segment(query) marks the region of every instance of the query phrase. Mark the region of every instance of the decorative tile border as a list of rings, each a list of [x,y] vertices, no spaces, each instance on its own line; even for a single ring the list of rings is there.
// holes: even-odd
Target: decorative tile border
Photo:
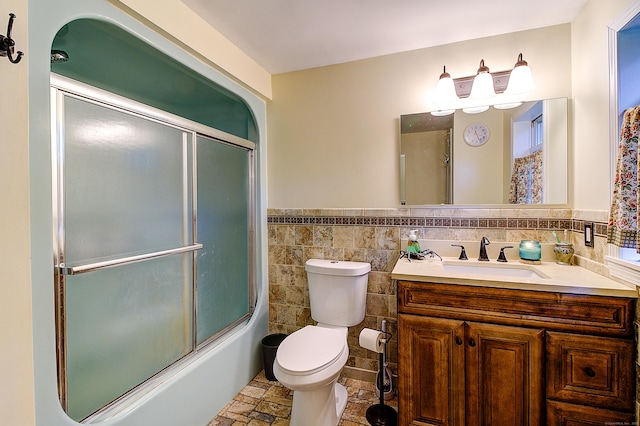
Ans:
[[[307,225],[366,226],[449,228],[477,228],[496,229],[561,230],[565,229],[577,232],[584,232],[584,223],[589,221],[574,219],[536,218],[523,218],[445,217],[396,217],[364,216],[305,216],[271,215],[267,217],[268,224]],[[593,222],[596,236],[605,237],[607,233],[607,223]]]
[[[578,232],[584,233],[584,223],[594,223],[594,235],[601,237],[606,237],[607,235],[608,224],[606,223],[592,221],[586,220],[573,219],[573,226],[572,230]]]

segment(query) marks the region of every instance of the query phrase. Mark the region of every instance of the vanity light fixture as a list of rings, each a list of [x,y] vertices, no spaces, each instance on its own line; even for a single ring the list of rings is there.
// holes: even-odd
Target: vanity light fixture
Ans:
[[[527,62],[523,58],[523,54],[519,53],[514,69],[505,71],[491,72],[482,58],[476,75],[452,79],[450,75],[445,68],[438,81],[433,101],[440,109],[431,114],[436,115],[447,115],[452,113],[459,107],[466,113],[477,113],[486,111],[491,104],[497,109],[505,109],[517,107],[522,104],[520,97],[524,94],[534,90],[532,74]]]
[[[473,80],[471,92],[468,99],[487,99],[492,97],[496,95],[495,91],[492,77],[487,66],[485,66],[484,59],[481,59],[477,74]]]
[[[493,97],[496,95],[493,79],[489,69],[485,64],[482,58],[477,73],[473,80],[471,91],[469,98],[471,100],[480,100],[484,101]],[[486,105],[474,105],[462,109],[464,113],[473,114],[482,113],[490,108]]]
[[[443,67],[443,72],[440,76],[436,88],[435,103],[445,106],[445,108],[437,111],[432,112],[432,115],[437,116],[446,116],[454,113],[455,109],[447,107],[450,105],[460,100],[456,92],[454,82],[450,75],[446,70],[446,66]]]
[[[456,92],[454,81],[446,70],[446,66],[443,67],[443,72],[440,76],[436,88],[436,103],[448,103],[460,100]]]
[[[521,52],[513,69],[510,74],[507,87],[504,93],[508,95],[523,94],[534,90],[535,86],[533,82],[532,73],[527,62],[523,60],[523,56]]]

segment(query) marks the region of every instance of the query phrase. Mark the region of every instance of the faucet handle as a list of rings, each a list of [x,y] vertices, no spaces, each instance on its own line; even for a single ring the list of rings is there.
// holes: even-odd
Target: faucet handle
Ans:
[[[488,254],[487,256],[486,246],[490,244],[490,242],[488,238],[484,236],[483,236],[480,241],[480,248],[478,260],[481,261],[489,261]]]
[[[468,258],[466,253],[465,248],[463,245],[453,244],[450,246],[459,247],[461,248],[461,252],[458,259],[461,260],[468,260]]]
[[[504,251],[504,250],[509,248],[513,248],[513,246],[505,246],[500,249],[500,253],[498,258],[497,261],[500,262],[505,262],[506,264],[507,260]]]

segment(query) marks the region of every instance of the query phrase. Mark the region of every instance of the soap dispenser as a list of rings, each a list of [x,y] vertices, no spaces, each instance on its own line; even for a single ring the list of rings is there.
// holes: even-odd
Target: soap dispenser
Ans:
[[[421,254],[421,251],[417,236],[416,234],[417,230],[411,230],[409,235],[407,248],[407,252],[410,256],[413,254],[417,255]]]

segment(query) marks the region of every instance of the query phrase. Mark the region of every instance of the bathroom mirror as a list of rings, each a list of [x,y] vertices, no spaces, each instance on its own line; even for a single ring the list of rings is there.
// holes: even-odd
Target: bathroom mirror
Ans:
[[[482,113],[468,114],[459,109],[449,116],[435,116],[428,112],[400,116],[400,192],[402,205],[485,205],[489,204],[508,205],[560,205],[568,203],[568,103],[566,97],[536,101],[530,101],[511,109],[498,109],[491,107]]]

